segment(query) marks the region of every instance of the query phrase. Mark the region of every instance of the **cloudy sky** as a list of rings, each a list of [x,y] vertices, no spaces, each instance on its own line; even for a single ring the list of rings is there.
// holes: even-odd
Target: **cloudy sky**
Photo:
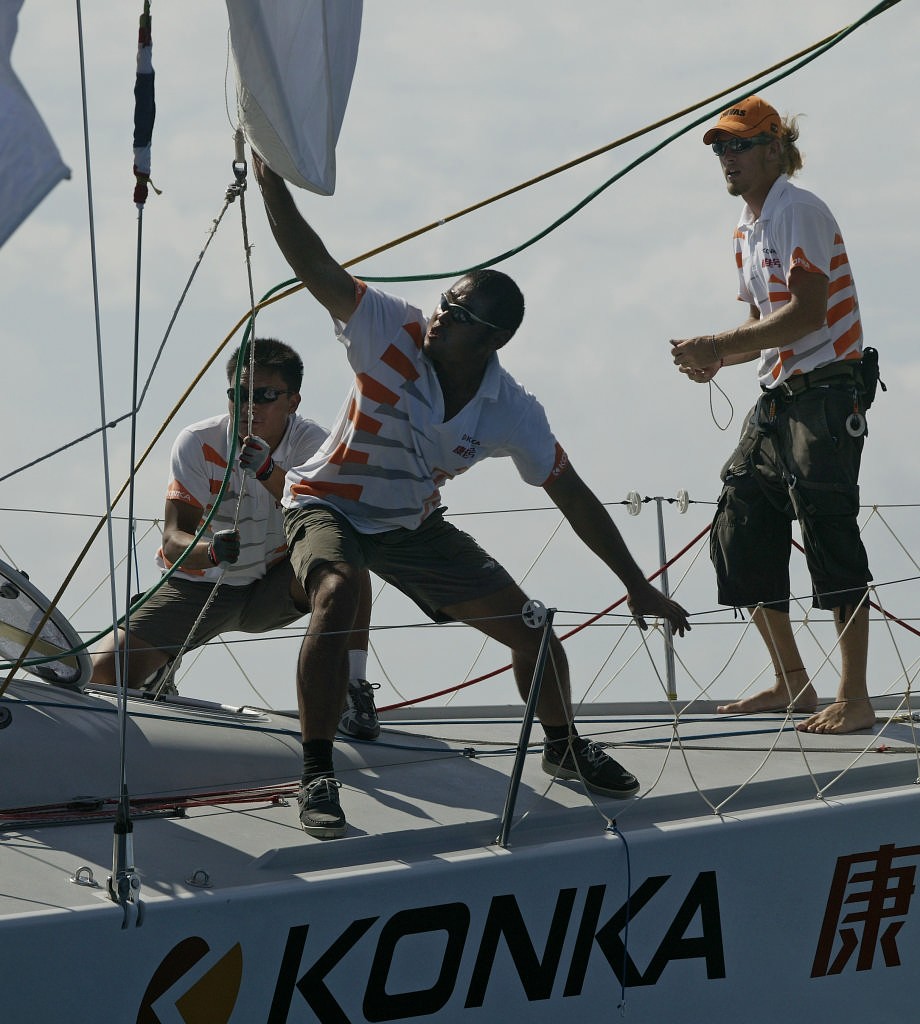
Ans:
[[[685,381],[670,363],[668,339],[724,329],[742,321],[728,245],[741,202],[726,195],[716,160],[693,125],[750,88],[738,84],[856,22],[873,8],[868,0],[776,0],[755,29],[750,14],[714,1],[655,0],[640,7],[610,2],[371,0],[366,4],[357,70],[337,152],[335,196],[298,195],[300,208],[343,262],[705,101],[699,109],[618,148],[358,265],[356,273],[387,276],[449,274],[512,249],[540,232],[652,148],[678,137],[605,190],[567,223],[501,266],[519,281],[527,299],[526,321],[502,360],[542,401],[575,466],[606,503],[640,562],[650,570],[659,564],[655,501],[631,517],[622,503],[628,493],[670,499],[687,490],[689,510],[661,502],[668,553],[675,553],[706,527],[718,492],[718,473],[754,395],[753,369],[745,366],[717,378],[728,396]],[[794,74],[761,90],[781,112],[802,114],[803,183],[827,200],[842,226],[857,282],[867,342],[878,347],[889,391],[874,408],[862,479],[867,536],[877,581],[887,583],[917,572],[890,540],[887,522],[909,550],[916,536],[916,507],[920,497],[920,460],[913,417],[920,398],[920,368],[909,281],[920,140],[910,96],[916,96],[920,7],[903,0]],[[56,0],[24,0],[12,62],[73,172],[0,250],[0,335],[5,356],[3,475],[98,427],[101,419],[75,7]],[[227,15],[221,0],[154,0],[157,105],[152,177],[162,194],[148,200],[143,222],[138,373],[142,385],[232,177],[233,79],[227,68]],[[94,0],[82,9],[106,419],[130,409],[133,380],[137,215],[132,200],[132,96],[139,1]],[[617,600],[622,590],[607,569],[587,555],[539,491],[523,485],[508,462],[494,461],[445,489],[448,508],[568,627]],[[2,481],[0,558],[26,570],[40,590],[55,593],[106,507],[101,442],[98,436]],[[178,318],[136,421],[136,448],[142,453],[249,305],[239,205],[225,215]],[[428,692],[505,663],[464,630],[379,630],[372,673],[408,696]],[[324,313],[303,292],[259,314],[258,331],[294,343],[307,363],[302,412],[329,425],[349,385],[347,366]],[[679,646],[679,690],[688,696],[715,676],[742,629],[716,613],[709,559],[698,544],[671,573],[671,587],[698,618],[699,628]],[[136,476],[140,583],[153,584],[152,554],[173,436],[182,425],[223,410],[227,348],[194,388]],[[598,627],[570,647],[577,689],[611,701],[621,694],[657,697],[656,674],[633,629]],[[79,630],[90,636],[110,621],[104,532],[81,564],[60,605]],[[290,706],[295,638],[233,646],[264,699]],[[292,276],[273,245],[255,187],[246,202],[256,296]],[[211,651],[181,686],[190,696],[256,701],[224,651]],[[128,475],[131,435],[127,420],[108,433],[110,489],[116,493]],[[383,592],[374,611],[379,627],[420,622],[413,605]],[[759,656],[720,678],[714,692],[733,696],[762,665]],[[389,286],[429,310],[444,281]],[[916,592],[885,585],[884,602],[906,613]],[[471,700],[513,699],[501,678]],[[116,559],[125,557],[128,528],[122,518],[113,525]],[[872,655],[891,645],[879,624]],[[892,681],[887,662],[874,693]],[[808,592],[800,567],[793,587]],[[126,569],[116,576],[122,605]],[[378,702],[397,697],[386,683]]]

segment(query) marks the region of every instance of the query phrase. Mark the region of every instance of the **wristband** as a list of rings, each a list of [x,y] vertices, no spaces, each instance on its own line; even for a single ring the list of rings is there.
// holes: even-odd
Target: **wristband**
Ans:
[[[256,474],[256,480],[263,482],[269,479],[275,468],[275,464],[272,458],[269,458],[267,465],[262,472]]]

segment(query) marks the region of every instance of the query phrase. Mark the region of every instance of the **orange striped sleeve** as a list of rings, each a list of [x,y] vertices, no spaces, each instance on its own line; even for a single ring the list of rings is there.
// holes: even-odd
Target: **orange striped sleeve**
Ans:
[[[166,499],[182,502],[190,505],[196,508],[202,508],[201,504],[178,480],[172,480],[168,486],[166,494]]]
[[[812,263],[806,256],[802,247],[796,247],[793,251],[790,263],[790,269],[795,268],[799,268],[811,273],[824,273],[821,269]]]
[[[553,483],[570,465],[568,455],[558,442],[556,442],[554,464],[550,473],[541,486],[545,487]]]

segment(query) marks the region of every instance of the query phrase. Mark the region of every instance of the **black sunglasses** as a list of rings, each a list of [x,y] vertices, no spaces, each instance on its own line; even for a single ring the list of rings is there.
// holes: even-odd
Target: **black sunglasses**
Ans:
[[[479,317],[460,304],[450,301],[446,293],[442,293],[436,312],[448,312],[455,323],[462,325],[476,323],[498,331],[504,329]]]
[[[270,387],[257,387],[252,390],[251,395],[251,399],[254,404],[269,404],[274,402],[283,395],[292,393],[288,390],[284,390],[269,386]],[[240,405],[248,404],[250,401],[250,392],[244,388],[240,388],[239,393]],[[227,396],[230,401],[234,401],[235,397],[235,389],[231,387],[227,389]]]
[[[719,157],[723,156],[727,151],[735,154],[750,151],[754,146],[769,144],[773,139],[768,136],[758,136],[753,138],[731,138],[727,140],[717,140],[711,144],[712,151]]]

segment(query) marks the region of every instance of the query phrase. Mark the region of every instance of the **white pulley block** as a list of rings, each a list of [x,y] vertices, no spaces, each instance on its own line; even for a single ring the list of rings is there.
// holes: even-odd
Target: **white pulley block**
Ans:
[[[547,617],[547,610],[544,604],[535,600],[529,600],[524,606],[522,610],[522,616],[526,624],[530,627],[536,629],[540,629],[545,625]]]

